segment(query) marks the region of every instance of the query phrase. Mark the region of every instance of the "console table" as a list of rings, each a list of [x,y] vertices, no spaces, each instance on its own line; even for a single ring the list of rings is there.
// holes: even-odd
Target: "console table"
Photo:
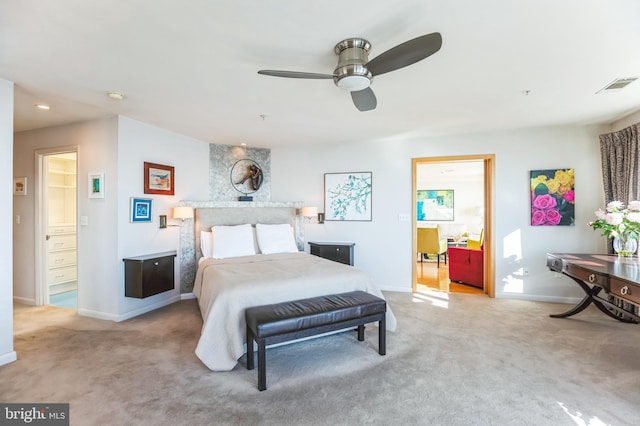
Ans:
[[[576,282],[585,292],[585,297],[574,307],[566,312],[549,316],[556,318],[565,318],[579,313],[592,303],[604,313],[613,318],[623,322],[636,323],[640,321],[639,311],[640,305],[640,259],[636,256],[627,258],[614,255],[584,254],[562,254],[548,253],[546,264],[550,270],[566,275]],[[603,298],[600,293],[608,294],[608,298]]]

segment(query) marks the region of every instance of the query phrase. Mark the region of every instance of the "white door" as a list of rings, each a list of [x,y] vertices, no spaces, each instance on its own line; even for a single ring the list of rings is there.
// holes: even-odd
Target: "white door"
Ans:
[[[77,169],[77,153],[76,150],[44,154],[40,156],[40,203],[37,209],[39,226],[41,238],[40,261],[35,262],[39,265],[40,288],[38,304],[50,305],[72,309],[77,309]]]

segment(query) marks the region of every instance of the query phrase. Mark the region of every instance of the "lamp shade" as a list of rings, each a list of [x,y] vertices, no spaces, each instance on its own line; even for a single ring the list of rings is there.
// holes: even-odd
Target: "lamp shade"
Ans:
[[[194,216],[194,212],[192,207],[174,207],[173,210],[173,218],[178,219],[186,219],[193,218]]]
[[[302,216],[305,217],[311,218],[312,217],[316,217],[318,213],[317,208],[318,207],[308,206],[302,208]]]

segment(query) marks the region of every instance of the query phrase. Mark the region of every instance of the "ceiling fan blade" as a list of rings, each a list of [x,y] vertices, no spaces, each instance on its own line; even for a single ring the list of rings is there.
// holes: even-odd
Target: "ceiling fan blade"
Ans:
[[[367,63],[366,66],[369,70],[375,76],[402,68],[417,62],[435,53],[441,48],[442,40],[441,34],[436,32],[415,38],[394,47],[379,55]]]
[[[309,79],[333,79],[333,74],[325,74],[302,72],[290,71],[268,70],[261,70],[257,72],[259,74],[278,77],[292,78]]]
[[[377,100],[375,95],[370,87],[360,91],[352,91],[351,93],[352,99],[354,104],[358,110],[363,112],[376,109],[377,104]]]

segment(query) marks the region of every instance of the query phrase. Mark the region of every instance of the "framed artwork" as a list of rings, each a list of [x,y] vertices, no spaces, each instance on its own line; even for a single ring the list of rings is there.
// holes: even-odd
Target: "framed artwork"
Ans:
[[[27,194],[27,178],[25,177],[15,177],[13,183],[13,194],[16,195],[26,196]]]
[[[372,195],[372,172],[354,172],[352,173],[327,173],[324,175],[325,179],[325,195],[324,199],[325,221],[372,221],[371,201]]]
[[[105,190],[104,173],[100,172],[101,173],[88,173],[88,198],[105,198]]]
[[[152,199],[140,198],[132,197],[130,205],[130,222],[134,223],[143,222],[152,222]]]
[[[417,201],[417,221],[454,221],[454,190],[418,190],[416,199]]]
[[[573,168],[566,168],[562,169],[536,170],[530,171],[531,226],[575,226],[575,197],[574,188],[575,180]]]
[[[154,163],[144,162],[144,194],[174,195],[174,167],[157,164]]]

